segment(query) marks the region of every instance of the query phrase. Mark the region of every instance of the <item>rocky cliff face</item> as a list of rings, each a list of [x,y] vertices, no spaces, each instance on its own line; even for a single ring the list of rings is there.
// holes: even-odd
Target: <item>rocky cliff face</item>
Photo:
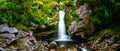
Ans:
[[[32,50],[36,50],[37,46],[37,42],[33,35],[32,36],[32,32],[31,31],[27,32],[25,32],[20,30],[19,32],[16,28],[12,27],[8,27],[8,25],[6,24],[1,24],[0,27],[0,50],[3,51],[10,51],[23,50],[30,50],[28,51]]]
[[[48,47],[45,47],[49,45],[48,44],[46,41],[40,41],[42,40],[39,41],[38,42],[34,36],[33,37],[33,32],[31,31],[25,31],[27,32],[20,30],[15,29],[17,28],[11,27],[10,27],[6,24],[1,24],[0,27],[0,51],[42,51],[40,50],[44,51],[48,51]]]
[[[95,30],[95,26],[91,21],[90,23],[89,17],[90,19],[91,10],[89,9],[89,5],[85,3],[85,4],[80,6],[76,11],[79,15],[79,20],[75,21],[77,20],[71,22],[71,25],[70,25],[68,30],[67,31],[70,36],[74,39],[74,38],[77,39],[82,39],[89,40],[85,43],[82,43],[88,46],[89,47],[88,50],[93,51],[119,51],[120,49],[119,50],[120,45],[120,41],[119,38],[120,40],[119,36],[120,38],[119,32],[120,34],[119,30],[118,33],[113,31],[109,29],[103,30],[101,31],[100,29],[99,33],[95,33],[94,30]]]
[[[119,47],[120,49],[120,42],[119,38],[120,40],[119,33],[120,32],[116,32],[116,34],[114,31],[107,29],[102,31],[99,33],[99,34],[91,37],[88,43],[88,46],[90,46],[90,49],[96,51],[116,51],[120,50]]]
[[[71,22],[71,25],[70,25],[68,30],[68,34],[72,36],[72,38],[75,38],[76,37],[85,39],[88,35],[92,34],[93,31],[94,33],[94,24],[93,23],[89,21],[90,13],[91,15],[91,9],[90,11],[89,6],[86,2],[85,4],[80,6],[76,11],[79,16],[79,20],[75,21],[77,20]]]

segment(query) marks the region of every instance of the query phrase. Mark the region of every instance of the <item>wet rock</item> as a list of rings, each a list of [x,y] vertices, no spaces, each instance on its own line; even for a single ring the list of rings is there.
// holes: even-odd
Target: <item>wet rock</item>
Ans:
[[[64,45],[60,45],[60,48],[64,48],[66,46]]]
[[[79,51],[74,47],[71,48],[67,50],[75,51]]]
[[[58,48],[59,51],[66,51],[65,46],[66,45],[60,45]]]
[[[57,43],[55,42],[51,42],[49,45],[49,49],[57,49]]]
[[[0,32],[7,32],[8,30],[8,25],[6,24],[1,24],[0,27]]]
[[[52,51],[56,51],[58,50],[52,49],[49,50]]]
[[[8,34],[10,33],[6,34],[0,34],[0,36],[4,37],[2,38],[6,38],[10,39],[15,38],[15,35],[13,34]]]
[[[13,27],[9,27],[8,30],[9,33],[17,33],[19,31],[17,29]]]

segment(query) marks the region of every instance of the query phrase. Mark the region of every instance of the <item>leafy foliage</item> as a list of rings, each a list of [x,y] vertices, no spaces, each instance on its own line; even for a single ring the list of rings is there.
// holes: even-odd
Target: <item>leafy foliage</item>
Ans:
[[[58,11],[60,10],[64,10],[66,13],[65,19],[67,24],[66,24],[68,27],[71,22],[72,21],[78,19],[78,15],[75,11],[77,6],[78,6],[85,3],[89,3],[91,8],[93,11],[93,13],[90,19],[93,22],[99,27],[103,28],[108,26],[111,25],[115,24],[120,23],[120,17],[119,19],[120,15],[119,13],[120,11],[120,1],[118,0],[104,0],[106,1],[100,0],[77,0],[77,2],[75,6],[74,3],[75,0],[0,0],[0,23],[7,23],[11,26],[15,26],[19,29],[25,29],[32,26],[31,23],[33,22],[39,25],[40,25],[44,24],[49,25],[51,24],[48,19],[48,17],[52,18],[53,23],[56,23],[58,20]]]
[[[32,21],[33,22],[39,25],[45,24],[49,25],[51,24],[47,18],[48,17],[52,18],[53,23],[57,22],[58,20],[58,15],[57,17],[58,13],[58,10],[64,10],[65,8],[69,8],[68,10],[69,12],[69,10],[74,8],[75,9],[71,4],[73,1],[71,0],[61,0],[63,1],[57,0],[52,1],[54,0],[0,0],[0,21],[1,19],[0,23],[7,23],[12,26],[15,26],[19,29],[25,29],[31,26]]]
[[[116,0],[103,0],[105,1],[101,0],[78,0],[77,2],[78,6],[79,4],[88,3],[89,3],[90,6],[93,11],[93,14],[91,18],[89,19],[96,24],[96,26],[100,28],[101,30],[101,28],[105,28],[109,26],[110,25],[114,25],[120,23],[120,19],[119,21],[120,17],[119,19],[120,13],[119,15],[120,11],[120,7],[119,9],[120,5],[120,3],[119,5],[120,1]]]

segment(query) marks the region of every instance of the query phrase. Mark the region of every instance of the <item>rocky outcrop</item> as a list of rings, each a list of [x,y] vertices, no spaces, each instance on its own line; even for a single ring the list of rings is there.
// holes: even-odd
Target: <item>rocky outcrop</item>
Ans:
[[[34,34],[35,38],[38,40],[42,39],[43,40],[55,37],[57,36],[57,31],[50,32],[46,31],[47,32],[42,32]]]
[[[46,43],[48,42],[43,41],[42,42],[41,40],[42,44],[35,40],[37,39],[33,36],[33,32],[29,30],[30,31],[25,31],[27,32],[20,30],[15,29],[17,28],[11,27],[10,27],[6,24],[1,24],[0,27],[0,51],[35,51],[39,49],[40,46],[44,50],[42,51],[47,51],[48,49],[48,48],[48,47],[45,47],[49,45]],[[43,48],[47,48],[46,50]]]
[[[89,8],[89,4],[84,3],[86,4],[80,6],[76,11],[79,15],[79,19],[71,22],[71,25],[70,25],[68,30],[67,31],[69,35],[73,38],[78,39],[84,39],[89,40],[85,43],[84,44],[90,47],[89,48],[88,50],[91,51],[119,51],[120,49],[120,39],[119,41],[120,37],[119,33],[120,33],[119,31],[113,31],[109,29],[103,30],[98,33],[99,32],[96,33],[94,32],[95,28],[94,29],[95,25],[88,19],[90,18],[91,10]],[[82,48],[77,48],[80,49]]]
[[[88,35],[92,34],[93,31],[94,33],[94,24],[93,23],[88,20],[90,19],[88,19],[91,13],[91,9],[90,11],[89,6],[86,2],[85,4],[80,6],[76,11],[77,12],[79,16],[79,20],[75,21],[77,20],[71,22],[71,26],[70,24],[69,28],[67,32],[69,32],[67,33],[73,37],[71,38],[78,38],[79,39],[80,38],[85,39]]]
[[[118,39],[120,39],[119,35],[118,35],[114,32],[110,30],[103,30],[105,31],[101,31],[97,36],[93,36],[90,40],[90,42],[88,42],[89,46],[90,46],[91,50],[96,51],[116,51],[120,50],[119,48],[120,46],[120,40]],[[116,34],[116,35],[115,36],[115,34]]]
[[[0,27],[0,51],[56,51],[57,50],[57,46],[56,42],[51,42],[49,45],[47,41],[43,41],[43,39],[48,39],[48,38],[56,36],[57,32],[58,31],[52,32],[42,32],[35,34],[32,33],[34,32],[30,30],[26,31],[18,30],[16,28],[12,27],[10,27],[6,24],[1,24]],[[41,27],[46,28],[44,26]],[[36,39],[37,37],[37,41]]]
[[[2,33],[6,32],[13,33],[19,32],[18,31],[16,28],[12,27],[10,27],[6,24],[1,24],[0,27],[0,32]]]

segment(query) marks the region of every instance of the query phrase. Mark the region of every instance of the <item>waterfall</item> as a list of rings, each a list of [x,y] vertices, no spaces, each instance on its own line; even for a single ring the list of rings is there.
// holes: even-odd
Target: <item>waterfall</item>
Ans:
[[[64,19],[65,13],[64,11],[59,11],[59,16],[58,29],[58,39],[55,41],[70,41],[71,39],[66,35],[66,31]]]
[[[56,40],[55,38],[56,43],[57,41],[62,43],[62,42],[65,44],[68,42],[73,42],[75,40],[70,39],[70,38],[66,33],[65,21],[64,20],[65,12],[63,11],[59,11],[59,16],[58,29],[58,35]],[[88,50],[84,47],[85,48],[81,48],[81,51],[86,51]],[[68,51],[71,51],[71,49],[68,49]],[[74,50],[77,51],[77,49]],[[67,42],[65,43],[63,42]]]

